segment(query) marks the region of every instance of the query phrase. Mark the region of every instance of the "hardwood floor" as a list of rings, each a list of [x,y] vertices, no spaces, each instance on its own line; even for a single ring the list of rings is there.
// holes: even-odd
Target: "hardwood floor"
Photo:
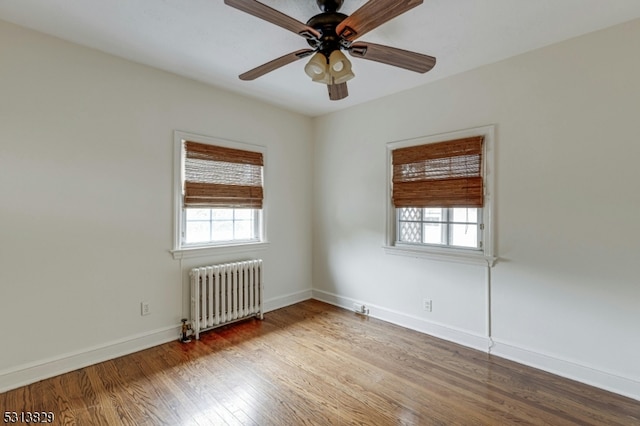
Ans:
[[[265,314],[265,321],[251,320],[202,334],[200,341],[187,344],[170,343],[0,394],[0,412],[53,412],[54,424],[101,425],[223,425],[227,424],[270,425],[503,425],[517,424],[578,425],[640,425],[640,402],[603,391],[374,319],[363,317],[318,301],[308,301]]]

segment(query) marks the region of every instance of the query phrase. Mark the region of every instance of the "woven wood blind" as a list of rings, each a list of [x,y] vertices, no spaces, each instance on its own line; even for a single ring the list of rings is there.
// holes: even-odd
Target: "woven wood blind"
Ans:
[[[185,154],[184,171],[185,175],[184,190],[184,207],[235,208],[262,208],[263,196],[262,171],[263,167],[263,157],[262,153],[234,149],[188,141],[184,143]]]
[[[392,150],[393,177],[393,203],[395,207],[483,207],[482,150],[483,136],[467,138]]]

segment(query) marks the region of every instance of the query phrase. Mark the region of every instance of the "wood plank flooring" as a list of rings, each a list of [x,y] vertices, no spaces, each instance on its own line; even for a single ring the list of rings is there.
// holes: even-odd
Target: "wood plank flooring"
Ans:
[[[22,412],[45,411],[55,413],[54,424],[67,425],[456,425],[640,425],[640,402],[587,386],[419,333],[311,300],[265,314],[265,321],[251,320],[202,334],[201,340],[187,344],[169,343],[0,394],[0,416],[6,411]]]

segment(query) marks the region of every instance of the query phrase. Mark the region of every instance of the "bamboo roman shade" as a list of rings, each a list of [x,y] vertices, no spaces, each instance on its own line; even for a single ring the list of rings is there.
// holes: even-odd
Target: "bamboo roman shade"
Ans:
[[[395,207],[483,207],[483,200],[482,154],[483,136],[467,138],[397,149],[392,151],[393,177],[393,203]]]
[[[184,141],[184,207],[235,208],[262,208],[263,198],[263,182],[262,177],[263,157],[262,153],[229,148],[188,141]]]

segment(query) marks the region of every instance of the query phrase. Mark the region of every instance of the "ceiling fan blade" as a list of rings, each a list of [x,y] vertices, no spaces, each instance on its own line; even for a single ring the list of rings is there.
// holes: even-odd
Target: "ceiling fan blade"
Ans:
[[[293,18],[255,0],[224,0],[225,4],[259,18],[279,26],[302,36],[308,39],[313,39],[318,40],[321,36],[315,29]]]
[[[423,0],[370,0],[340,23],[336,28],[336,33],[348,41],[352,41],[401,14],[423,3]]]
[[[347,83],[343,83],[330,85],[327,85],[330,100],[340,100],[345,98],[348,96],[348,92]]]
[[[296,61],[297,60],[310,55],[315,51],[311,49],[301,49],[278,58],[266,63],[240,75],[239,78],[246,81],[255,79],[263,75],[283,66]]]
[[[425,73],[433,68],[436,63],[436,58],[431,56],[392,47],[365,42],[359,42],[353,44],[349,50],[350,54],[355,57],[371,60],[402,68],[420,73]]]

